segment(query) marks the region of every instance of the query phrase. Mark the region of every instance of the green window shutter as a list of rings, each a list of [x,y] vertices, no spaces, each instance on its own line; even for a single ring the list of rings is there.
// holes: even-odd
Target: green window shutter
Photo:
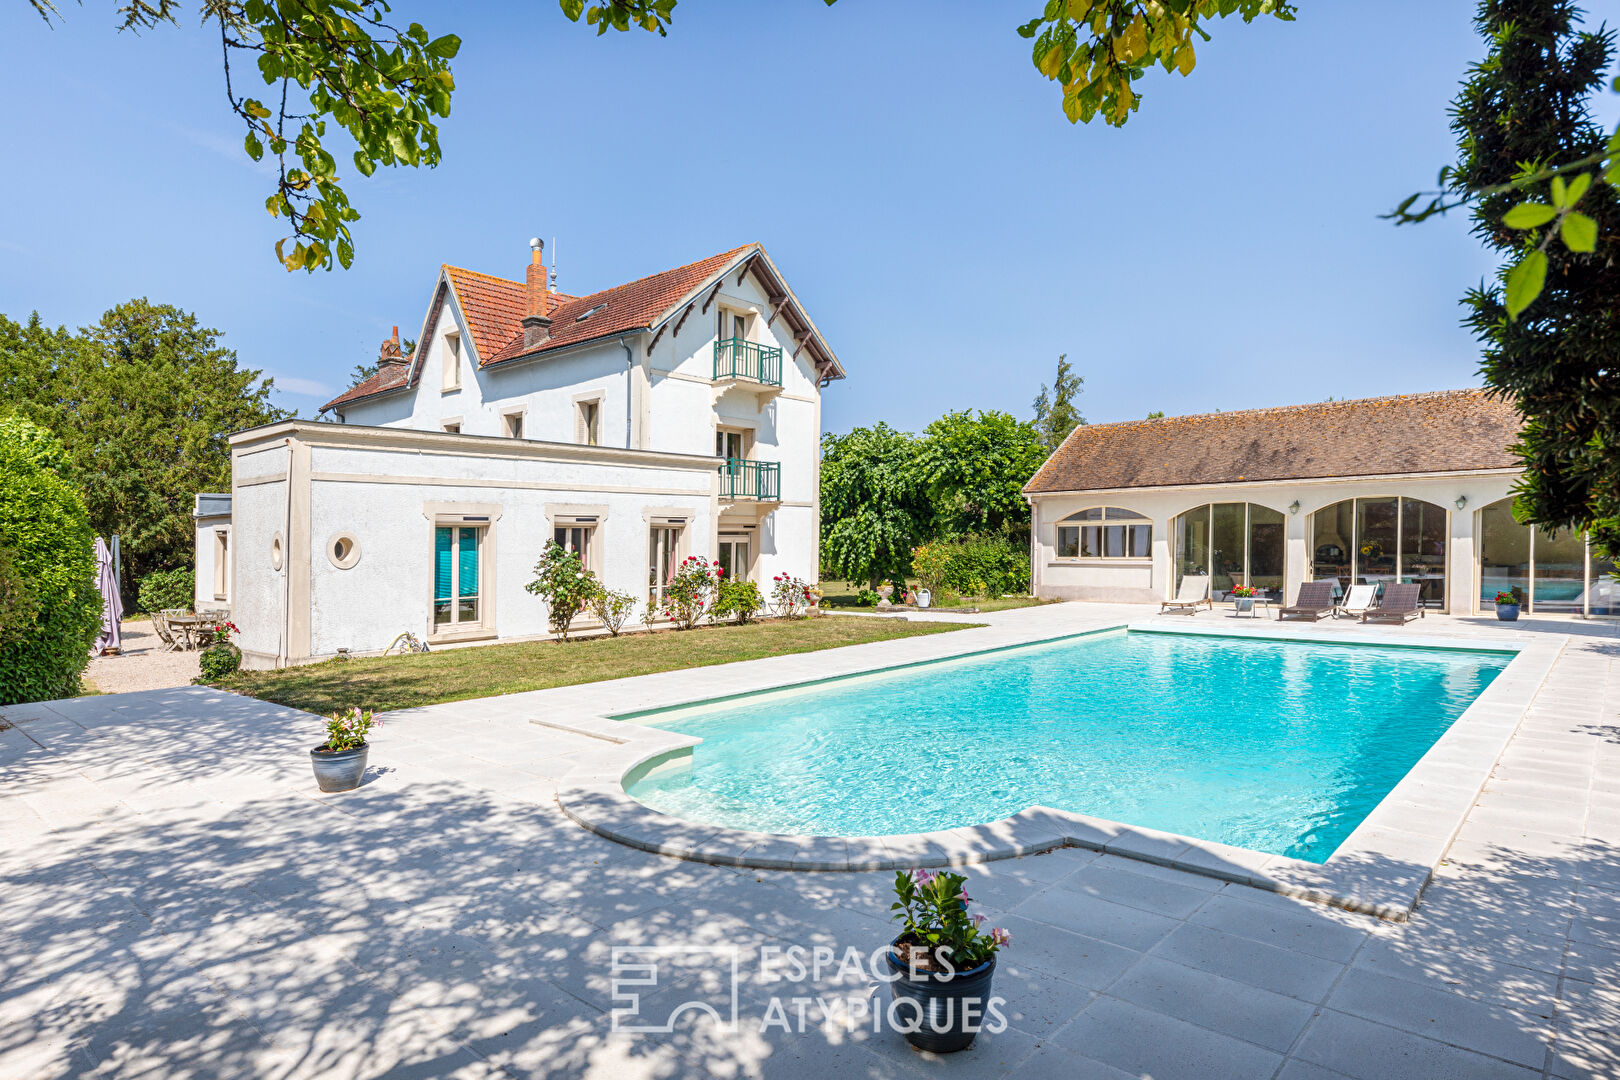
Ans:
[[[479,553],[477,528],[461,528],[458,574],[459,586],[459,597],[476,596],[479,591]]]
[[[449,600],[452,596],[452,529],[447,527],[435,528],[435,577],[434,596],[436,600]]]

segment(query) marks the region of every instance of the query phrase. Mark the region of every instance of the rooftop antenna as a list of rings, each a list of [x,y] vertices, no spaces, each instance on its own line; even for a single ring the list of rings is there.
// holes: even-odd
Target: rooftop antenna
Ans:
[[[550,287],[553,292],[557,292],[557,241],[554,234],[552,246],[552,264],[550,272]]]

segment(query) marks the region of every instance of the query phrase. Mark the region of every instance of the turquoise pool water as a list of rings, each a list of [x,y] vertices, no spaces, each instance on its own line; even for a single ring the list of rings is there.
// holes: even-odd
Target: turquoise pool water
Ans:
[[[689,760],[671,761],[630,786],[630,794],[655,809],[689,820],[775,833],[859,836],[918,832],[986,823],[1038,804],[1316,862],[1323,862],[1512,658],[1504,653],[1233,639],[1191,634],[1115,632],[655,714],[642,721],[703,738]]]

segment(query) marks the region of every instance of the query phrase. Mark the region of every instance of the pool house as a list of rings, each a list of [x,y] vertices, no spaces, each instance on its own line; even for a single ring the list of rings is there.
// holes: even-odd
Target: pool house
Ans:
[[[1460,615],[1490,611],[1497,591],[1517,589],[1529,613],[1620,615],[1613,585],[1614,565],[1592,553],[1583,535],[1534,530],[1513,521],[1510,495],[1520,471],[1508,449],[1521,423],[1513,406],[1479,388],[1078,427],[1024,488],[1032,507],[1032,588],[1040,597],[1152,604],[1173,597],[1185,575],[1210,575],[1211,598],[1222,601],[1236,585],[1249,584],[1274,602],[1292,598],[1302,581],[1333,579],[1346,589],[1353,583],[1417,582],[1426,608]]]

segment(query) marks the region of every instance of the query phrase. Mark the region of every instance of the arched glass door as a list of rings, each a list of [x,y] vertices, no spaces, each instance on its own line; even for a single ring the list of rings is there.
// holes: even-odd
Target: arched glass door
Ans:
[[[1420,584],[1420,600],[1426,607],[1444,610],[1446,603],[1446,576],[1449,546],[1448,513],[1441,507],[1421,500],[1399,497],[1349,499],[1326,507],[1312,514],[1310,575],[1313,580],[1337,579],[1345,590],[1352,584],[1383,584],[1396,581]]]
[[[1214,503],[1194,507],[1177,516],[1174,523],[1175,561],[1174,589],[1179,590],[1183,575],[1210,574],[1212,595],[1218,598],[1239,585],[1249,584],[1274,601],[1283,599],[1286,536],[1284,513],[1258,504],[1238,503]]]

